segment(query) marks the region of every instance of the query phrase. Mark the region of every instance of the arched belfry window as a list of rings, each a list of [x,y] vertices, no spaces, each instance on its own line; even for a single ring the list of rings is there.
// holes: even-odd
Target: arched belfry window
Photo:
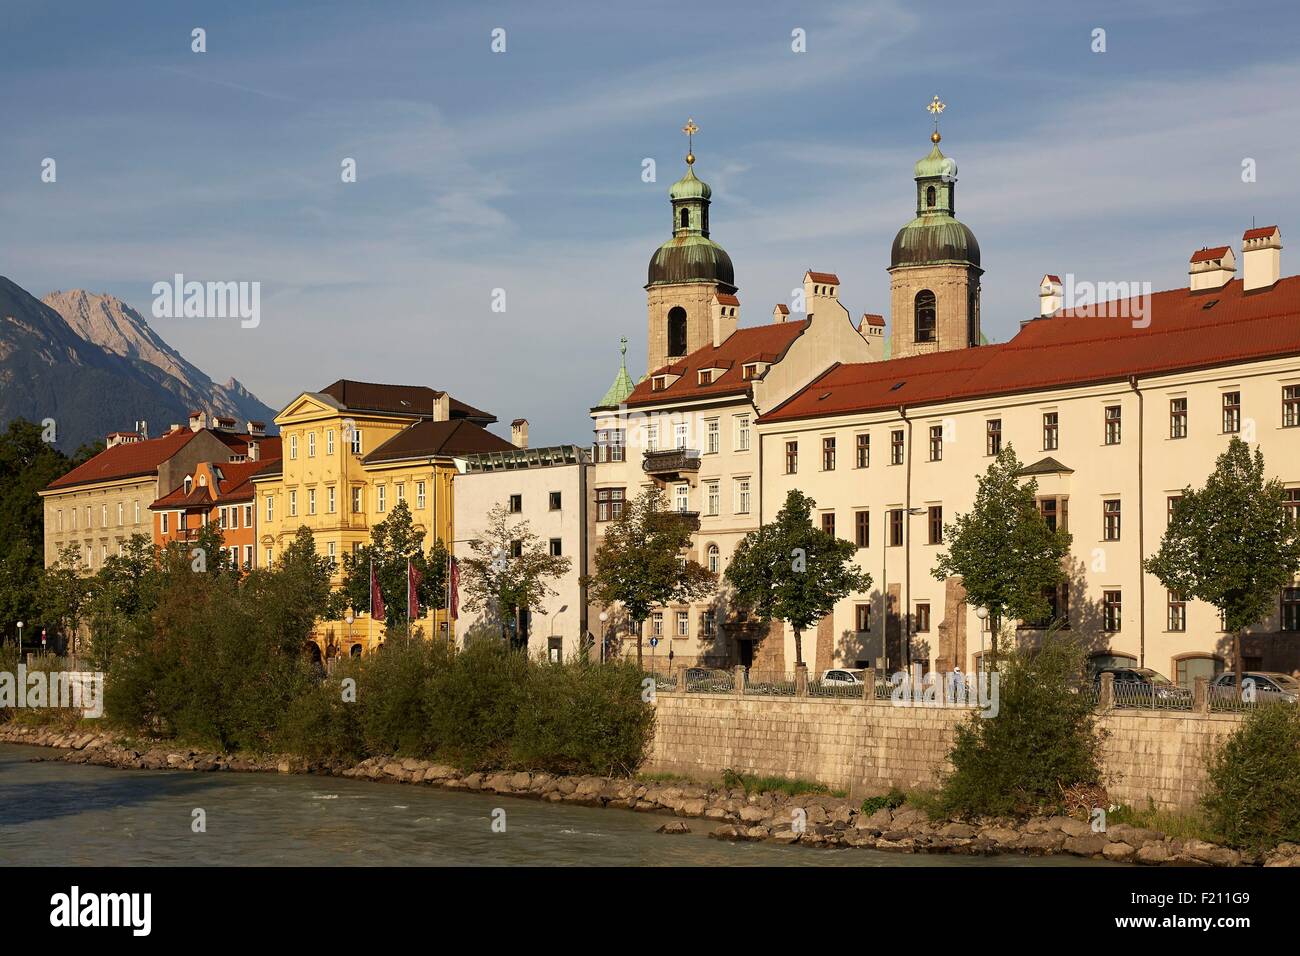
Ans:
[[[682,208],[680,211],[680,228],[684,229],[689,228],[689,208]]]
[[[687,313],[682,307],[675,307],[668,313],[668,355],[673,357],[684,356],[687,350]]]
[[[929,290],[920,290],[915,297],[915,342],[936,342],[936,302],[934,293]]]
[[[934,186],[927,187],[926,196],[926,203],[927,207],[934,207],[936,200],[936,190]]]

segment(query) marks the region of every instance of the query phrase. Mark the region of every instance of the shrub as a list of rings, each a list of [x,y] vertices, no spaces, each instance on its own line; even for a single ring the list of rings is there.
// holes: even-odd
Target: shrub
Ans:
[[[1210,756],[1208,789],[1202,801],[1210,827],[1231,844],[1256,850],[1272,847],[1281,842],[1300,842],[1300,709],[1293,704],[1258,705],[1247,717],[1243,725]]]
[[[277,749],[302,756],[312,761],[337,761],[354,762],[362,758],[366,751],[360,716],[361,711],[356,699],[345,700],[344,681],[350,679],[358,682],[350,686],[354,690],[359,687],[360,665],[355,661],[348,659],[339,661],[333,673],[305,691],[293,700],[286,712],[277,739]]]
[[[938,802],[948,812],[992,815],[1061,812],[1067,789],[1101,784],[1100,737],[1088,695],[1072,692],[1072,684],[1083,671],[1084,650],[1075,642],[1050,630],[1039,648],[1019,648],[1006,658],[999,679],[996,716],[982,717],[977,713],[957,728],[955,744],[948,754],[954,769],[944,782]]]
[[[439,755],[465,769],[489,769],[507,764],[519,709],[525,695],[530,662],[523,652],[510,649],[500,642],[477,642],[455,655],[451,667],[433,675],[424,687],[424,704],[428,719],[427,733]]]
[[[861,812],[865,815],[871,815],[882,809],[894,810],[903,805],[907,799],[906,794],[895,786],[886,794],[864,799],[861,806]]]
[[[430,757],[439,746],[440,739],[434,731],[427,689],[454,667],[451,652],[444,643],[397,638],[386,641],[382,648],[362,660],[357,676],[357,700],[358,720],[366,751],[372,754]]]

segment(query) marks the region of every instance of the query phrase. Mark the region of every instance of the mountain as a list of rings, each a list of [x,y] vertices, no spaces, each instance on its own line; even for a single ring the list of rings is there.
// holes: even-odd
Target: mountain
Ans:
[[[75,327],[56,309],[41,302],[7,278],[0,276],[0,424],[20,416],[39,423],[47,418],[55,420],[57,445],[69,453],[82,444],[100,439],[113,430],[130,430],[138,419],[148,421],[151,435],[162,434],[171,423],[185,424],[191,409],[231,415],[242,421],[252,418],[270,422],[274,413],[233,379],[224,386],[216,385],[154,334],[140,315],[114,299],[115,305],[96,302],[109,297],[87,296],[82,303],[78,293],[59,293],[57,298],[74,316]],[[97,337],[117,345],[102,345]]]
[[[233,377],[223,385],[217,384],[158,336],[140,313],[116,297],[74,290],[50,293],[42,301],[60,314],[71,328],[83,339],[134,363],[163,387],[177,395],[192,408],[233,417],[242,424],[250,419],[263,421],[269,426],[276,413],[258,399]]]

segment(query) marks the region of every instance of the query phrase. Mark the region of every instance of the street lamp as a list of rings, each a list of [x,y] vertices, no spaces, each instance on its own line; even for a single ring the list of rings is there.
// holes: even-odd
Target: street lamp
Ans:
[[[353,612],[349,609],[345,617],[345,619],[347,626],[347,654],[350,658],[352,645],[351,640],[351,630],[354,619]]]
[[[17,630],[18,636],[17,640],[18,644],[18,658],[21,663],[22,649],[22,629],[25,623],[19,620],[17,623]]]
[[[601,626],[601,640],[600,659],[601,663],[605,663],[606,639],[607,641],[606,632],[607,632],[606,625],[609,619],[609,614],[603,609],[598,616]]]
[[[554,630],[556,618],[567,611],[567,603],[561,607],[550,616],[550,625],[548,637],[548,657],[550,652],[550,642],[554,637]]]

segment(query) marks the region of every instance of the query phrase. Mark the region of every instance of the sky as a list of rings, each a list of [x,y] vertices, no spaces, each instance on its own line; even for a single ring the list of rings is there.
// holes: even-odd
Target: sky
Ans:
[[[983,252],[982,310],[985,335],[1004,342],[1038,309],[1037,284],[1045,271],[1093,281],[1150,281],[1154,290],[1186,286],[1187,259],[1199,247],[1238,243],[1251,221],[1300,235],[1295,179],[1300,143],[1300,9],[1293,3],[1145,2],[887,2],[487,3],[41,2],[6,0],[0,6],[0,272],[36,296],[71,287],[117,295],[146,315],[159,334],[218,382],[233,375],[274,408],[340,378],[431,385],[497,415],[502,424],[528,417],[532,444],[590,441],[588,410],[614,379],[625,334],[631,373],[645,374],[645,266],[672,229],[667,189],[684,169],[686,118],[696,121],[696,173],[712,185],[711,235],[734,260],[744,326],[765,323],[809,268],[837,273],[849,312],[889,313],[887,261],[894,233],[915,214],[911,165],[929,150],[931,97],[944,100],[942,149],[958,163],[957,215],[974,230]],[[153,284],[179,273],[191,280],[261,283],[260,324],[244,329],[236,318],[152,318]],[[342,163],[356,160],[356,182],[342,182]],[[193,52],[193,29],[205,30],[206,52]],[[55,159],[56,181],[42,182],[44,159]],[[643,182],[644,159],[655,160],[656,182]],[[505,52],[493,51],[493,30],[504,30]]]

